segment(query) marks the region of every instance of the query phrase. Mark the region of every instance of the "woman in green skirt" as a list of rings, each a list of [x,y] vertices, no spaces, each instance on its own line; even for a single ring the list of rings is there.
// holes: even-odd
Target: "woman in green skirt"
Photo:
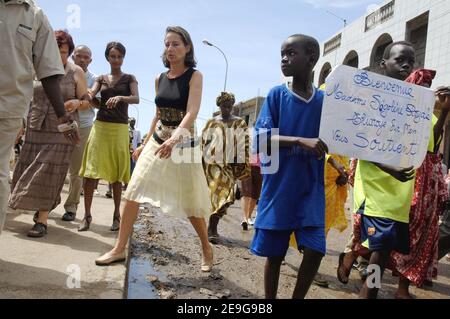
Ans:
[[[84,177],[84,190],[85,216],[79,227],[78,231],[87,231],[92,221],[91,209],[94,189],[97,181],[101,179],[112,184],[115,207],[111,231],[119,231],[120,221],[120,206],[122,191],[122,183],[128,183],[130,179],[130,166],[128,120],[128,104],[139,104],[138,82],[133,75],[123,73],[121,69],[127,49],[121,43],[112,42],[107,45],[105,56],[111,67],[110,74],[99,76],[89,94],[93,100],[99,91],[101,95],[101,101],[96,120],[89,137],[84,153],[82,167],[80,171],[80,176]]]

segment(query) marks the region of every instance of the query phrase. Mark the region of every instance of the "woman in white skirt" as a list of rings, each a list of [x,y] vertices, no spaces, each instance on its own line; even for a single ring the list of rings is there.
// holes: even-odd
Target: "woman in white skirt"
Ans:
[[[207,228],[205,219],[210,217],[211,213],[209,198],[209,190],[202,166],[200,145],[195,137],[194,124],[198,114],[201,102],[203,80],[200,72],[194,69],[196,65],[193,43],[188,32],[180,27],[168,27],[166,31],[163,63],[170,70],[159,75],[155,81],[157,113],[152,123],[150,131],[143,145],[137,149],[133,155],[138,161],[125,195],[126,202],[123,208],[118,241],[113,249],[96,260],[96,265],[108,265],[112,263],[125,260],[125,249],[138,213],[140,203],[148,203],[160,208],[162,212],[177,217],[188,217],[200,239],[202,248],[202,260],[201,271],[210,272],[213,264],[213,252],[208,240]]]

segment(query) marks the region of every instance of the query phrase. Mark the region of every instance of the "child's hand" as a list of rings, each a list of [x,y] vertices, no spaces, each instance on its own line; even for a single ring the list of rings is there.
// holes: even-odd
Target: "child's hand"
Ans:
[[[322,159],[328,151],[328,147],[321,139],[317,138],[299,138],[298,142],[300,146],[301,147],[307,150],[314,152],[316,156],[320,159]]]
[[[398,168],[384,164],[374,163],[375,165],[385,172],[389,174],[393,177],[402,182],[406,182],[411,180],[415,177],[414,175],[415,171],[413,166],[404,169]]]
[[[339,186],[345,186],[348,182],[349,177],[347,173],[344,170],[344,172],[340,174],[338,178],[336,180],[336,184]]]

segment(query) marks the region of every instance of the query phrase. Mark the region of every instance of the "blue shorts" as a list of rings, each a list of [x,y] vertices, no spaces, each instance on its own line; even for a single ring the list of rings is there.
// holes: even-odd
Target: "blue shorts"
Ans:
[[[390,219],[361,215],[361,242],[371,251],[395,251],[407,255],[410,251],[409,228],[409,224],[398,222]]]
[[[316,227],[306,227],[296,230],[277,230],[255,229],[255,234],[250,248],[252,253],[257,256],[264,257],[280,257],[285,256],[289,247],[290,237],[292,233],[295,233],[296,240],[298,245],[298,249],[307,248],[319,252],[324,256],[326,252],[326,241],[324,228]]]

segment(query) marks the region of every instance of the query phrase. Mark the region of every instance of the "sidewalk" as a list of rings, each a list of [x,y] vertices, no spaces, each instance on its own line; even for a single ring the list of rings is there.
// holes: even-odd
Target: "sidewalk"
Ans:
[[[93,219],[90,231],[82,233],[77,232],[78,225],[84,214],[83,197],[78,212],[76,221],[71,223],[61,221],[65,209],[61,205],[49,215],[48,233],[44,238],[36,239],[28,238],[26,234],[33,224],[33,212],[9,212],[7,218],[4,231],[0,237],[0,298],[57,298],[72,299],[76,298],[85,299],[123,299],[126,270],[125,263],[120,263],[110,267],[97,267],[94,260],[113,246],[117,233],[113,233],[109,229],[112,223],[113,201],[103,196],[108,187],[100,184],[99,189],[101,196],[94,196],[92,213]],[[66,197],[68,186],[65,184],[62,196],[62,204]],[[79,284],[75,278],[80,278]]]

